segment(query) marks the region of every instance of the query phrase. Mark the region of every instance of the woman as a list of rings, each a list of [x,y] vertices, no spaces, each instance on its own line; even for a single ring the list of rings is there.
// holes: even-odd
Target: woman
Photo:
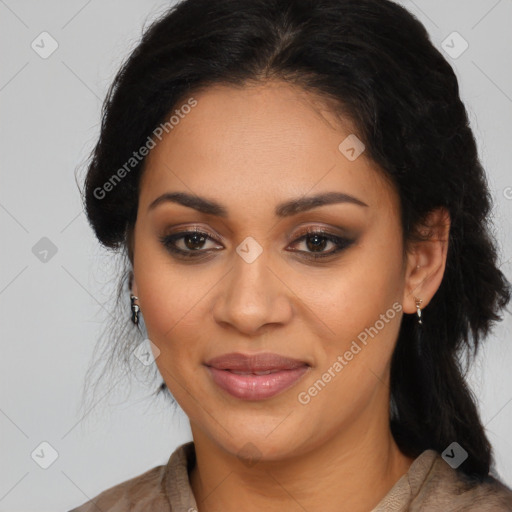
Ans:
[[[489,229],[490,196],[453,69],[430,41],[423,26],[403,8],[387,0],[185,0],[152,25],[116,77],[105,103],[101,134],[88,169],[84,194],[87,216],[101,244],[127,253],[132,323],[149,337],[165,394],[169,392],[189,417],[194,442],[179,446],[166,464],[107,490],[74,511],[309,510],[335,511],[442,510],[512,510],[512,491],[492,475],[492,451],[458,361],[462,349],[476,349],[510,299],[510,285],[497,267],[495,244]]]

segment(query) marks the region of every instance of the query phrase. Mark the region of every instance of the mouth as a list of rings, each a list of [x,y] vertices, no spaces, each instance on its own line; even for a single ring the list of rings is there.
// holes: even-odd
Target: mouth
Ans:
[[[249,355],[238,353],[232,353],[216,357],[206,362],[205,365],[214,383],[224,391],[237,398],[247,400],[263,400],[274,396],[293,386],[311,367],[308,363],[276,354],[268,353]]]

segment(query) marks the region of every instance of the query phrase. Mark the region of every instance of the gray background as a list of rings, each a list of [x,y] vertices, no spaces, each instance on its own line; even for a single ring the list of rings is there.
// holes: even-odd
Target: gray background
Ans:
[[[100,400],[84,415],[80,410],[81,387],[90,358],[106,317],[103,306],[112,294],[110,256],[98,246],[82,212],[74,174],[92,149],[99,130],[101,101],[121,62],[137,44],[144,26],[171,4],[154,0],[56,1],[0,0],[1,63],[0,67],[1,151],[0,223],[3,235],[0,268],[1,374],[0,409],[0,512],[68,510],[111,486],[165,462],[174,448],[191,437],[187,420],[181,411],[175,413],[163,404],[157,408],[144,399],[150,389],[136,383],[128,400]],[[512,231],[512,175],[511,171],[512,67],[510,62],[512,5],[511,0],[403,0],[403,4],[425,24],[435,45],[451,45],[454,52],[462,50],[461,41],[450,36],[455,30],[470,44],[467,50],[456,58],[448,57],[460,78],[461,94],[467,106],[495,202],[494,219],[502,257],[502,266],[509,280],[512,276]],[[511,314],[507,314],[476,362],[470,377],[471,386],[481,403],[481,415],[496,454],[498,475],[511,487],[512,483],[512,379]],[[58,43],[57,51],[44,59],[30,46],[34,40],[42,46],[40,34],[46,30]],[[47,458],[50,450],[36,451],[45,440],[58,452],[58,459],[44,470],[30,456],[35,451]],[[48,238],[58,251],[44,256],[39,245],[42,237]],[[51,48],[47,38],[44,49]]]

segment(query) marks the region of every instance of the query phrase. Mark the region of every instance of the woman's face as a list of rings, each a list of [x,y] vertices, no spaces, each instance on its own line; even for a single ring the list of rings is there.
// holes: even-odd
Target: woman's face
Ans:
[[[216,86],[193,96],[198,104],[181,110],[179,121],[149,153],[141,183],[137,220],[134,233],[134,287],[150,339],[160,350],[156,363],[168,387],[190,419],[194,437],[203,436],[234,455],[248,448],[247,442],[261,457],[274,460],[306,452],[326,442],[359,438],[373,428],[387,427],[389,363],[399,330],[403,302],[412,300],[406,286],[398,197],[361,150],[347,122],[338,123],[315,96],[284,83],[270,82],[262,85],[240,88]],[[327,194],[344,194],[351,198],[321,205],[313,198]],[[191,198],[188,207],[163,194],[178,194]],[[260,354],[273,354],[293,360],[285,361]],[[257,356],[245,361],[231,354]],[[193,203],[210,206],[200,211]],[[193,229],[202,233],[182,235]],[[321,234],[306,234],[305,229]]]

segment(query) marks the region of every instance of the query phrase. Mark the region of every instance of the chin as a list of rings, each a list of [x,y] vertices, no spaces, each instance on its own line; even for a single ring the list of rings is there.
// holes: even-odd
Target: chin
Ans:
[[[237,457],[247,465],[259,461],[278,461],[295,456],[307,440],[296,439],[292,438],[289,431],[283,429],[280,435],[267,429],[256,430],[254,429],[239,429],[237,434],[229,437],[224,434],[220,439],[215,440],[224,450]],[[297,432],[298,428],[293,427],[292,431]]]

